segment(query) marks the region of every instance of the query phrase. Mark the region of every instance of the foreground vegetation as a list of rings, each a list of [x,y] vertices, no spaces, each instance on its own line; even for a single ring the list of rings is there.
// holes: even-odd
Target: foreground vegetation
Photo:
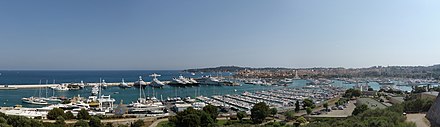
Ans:
[[[97,116],[90,116],[85,110],[80,112],[76,118],[71,112],[63,113],[65,112],[61,109],[55,108],[48,113],[48,118],[52,120],[57,120],[53,123],[44,122],[39,118],[35,119],[31,119],[26,117],[20,116],[9,116],[2,113],[0,113],[0,127],[112,127],[114,126],[110,123],[106,124],[101,123],[101,118]],[[138,120],[130,125],[130,127],[140,127],[144,125],[144,123],[142,120]],[[78,119],[76,123],[72,124],[66,124],[65,120],[76,119],[74,118]],[[118,126],[121,127],[127,127],[129,126],[123,125]]]

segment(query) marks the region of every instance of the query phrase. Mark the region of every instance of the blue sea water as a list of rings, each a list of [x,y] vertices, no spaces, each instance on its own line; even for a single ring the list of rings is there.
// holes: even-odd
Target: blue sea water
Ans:
[[[233,73],[198,73],[194,75],[185,72],[177,71],[0,71],[0,84],[39,84],[41,79],[44,85],[47,79],[51,84],[54,79],[56,83],[80,82],[82,80],[85,82],[99,82],[100,77],[108,82],[120,82],[123,77],[128,82],[137,81],[139,76],[143,76],[145,81],[151,81],[151,77],[147,76],[153,73],[163,75],[157,78],[163,81],[170,80],[173,78],[181,75],[187,77],[194,77],[194,78],[208,75],[215,76],[229,76]],[[229,94],[238,94],[246,91],[251,92],[272,89],[284,88],[281,86],[266,86],[241,84],[241,86],[208,86],[204,85],[184,88],[167,86],[163,88],[158,88],[154,89],[150,87],[147,87],[142,94],[144,94],[151,97],[154,96],[159,99],[163,98],[180,96],[178,97],[193,97],[202,95],[207,96]],[[21,98],[33,96],[46,96],[46,89],[20,89],[18,90],[0,90],[0,106],[13,106],[17,104],[20,104],[26,107],[40,107],[38,106],[25,104],[21,102]],[[116,104],[122,102],[126,104],[136,100],[139,96],[139,88],[134,88],[124,89],[117,87],[109,87],[103,90],[103,94],[110,95],[117,100]],[[49,89],[47,91],[48,96],[53,96],[51,95],[68,97],[79,96],[86,97],[90,95],[91,91],[91,87],[87,87],[81,90],[61,91],[53,91]],[[297,80],[287,87],[300,87],[305,85],[308,81],[304,80]]]
[[[39,84],[40,80],[45,84],[46,80],[50,83],[56,82],[57,83],[63,83],[78,82],[82,81],[87,82],[99,82],[100,77],[107,82],[120,82],[124,78],[126,82],[132,82],[137,81],[141,75],[145,81],[150,81],[151,79],[150,75],[154,73],[158,74],[163,75],[157,78],[160,80],[170,80],[174,77],[181,75],[187,77],[199,77],[203,75],[222,76],[228,76],[232,74],[227,72],[219,73],[196,73],[196,75],[192,75],[186,72],[171,70],[157,70],[153,71],[149,70],[142,70],[138,71],[131,70],[127,71],[0,71],[1,75],[0,76],[0,84],[10,84],[8,85],[17,84]]]

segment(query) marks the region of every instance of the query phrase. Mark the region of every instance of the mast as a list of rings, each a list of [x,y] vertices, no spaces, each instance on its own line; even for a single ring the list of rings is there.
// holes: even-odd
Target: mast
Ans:
[[[139,99],[143,98],[142,97],[142,89],[141,82],[142,78],[143,77],[139,76],[139,82],[138,80],[139,86]]]
[[[41,88],[39,86],[39,98],[41,98]],[[40,79],[39,85],[41,86],[41,81]]]
[[[102,78],[100,78],[99,89],[98,93],[100,94],[98,94],[100,99],[101,95],[101,88]]]
[[[152,87],[153,93],[153,97],[157,97],[155,95],[154,87]]]
[[[46,92],[46,96],[45,96],[47,99],[48,95],[48,90],[47,92],[48,84],[48,80],[46,80],[46,90],[45,88]]]

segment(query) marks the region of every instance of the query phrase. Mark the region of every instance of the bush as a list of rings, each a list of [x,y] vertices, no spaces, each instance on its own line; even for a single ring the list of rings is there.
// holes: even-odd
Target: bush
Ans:
[[[64,118],[68,120],[72,119],[76,118],[75,117],[71,111],[67,111],[64,115]]]
[[[246,117],[247,114],[243,111],[239,111],[241,112],[237,112],[237,117],[241,122],[243,118]]]
[[[63,117],[64,116],[58,116],[56,119],[55,123],[53,124],[56,126],[61,126],[61,127],[66,125],[65,120]]]
[[[100,119],[99,118],[94,116],[95,117],[91,117],[89,122],[89,126],[92,127],[103,127],[103,124],[102,124]]]
[[[290,110],[290,111],[285,112],[284,115],[285,115],[287,120],[293,120],[295,116],[295,112]]]
[[[312,109],[309,107],[307,107],[306,110],[307,114],[311,114],[312,113]]]
[[[78,120],[74,125],[74,127],[89,127],[89,125],[86,121],[82,120]]]
[[[90,119],[90,115],[89,114],[85,109],[81,109],[78,113],[77,115],[77,119],[81,119],[88,120]]]
[[[142,120],[138,120],[134,122],[134,125],[133,123],[131,127],[140,127],[144,126],[144,121]]]
[[[352,113],[352,115],[357,115],[367,110],[368,110],[368,106],[364,104],[363,105],[357,106],[356,107]]]
[[[48,119],[53,120],[57,119],[58,116],[62,116],[63,118],[65,116],[64,111],[63,109],[58,108],[54,108],[48,112],[47,117]]]

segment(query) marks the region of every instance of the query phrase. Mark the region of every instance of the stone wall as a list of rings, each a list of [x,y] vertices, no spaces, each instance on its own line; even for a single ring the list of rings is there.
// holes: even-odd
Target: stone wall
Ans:
[[[429,120],[432,127],[440,127],[440,96],[439,98],[440,93],[438,94],[436,98],[434,103],[431,107],[426,115],[426,118]]]

